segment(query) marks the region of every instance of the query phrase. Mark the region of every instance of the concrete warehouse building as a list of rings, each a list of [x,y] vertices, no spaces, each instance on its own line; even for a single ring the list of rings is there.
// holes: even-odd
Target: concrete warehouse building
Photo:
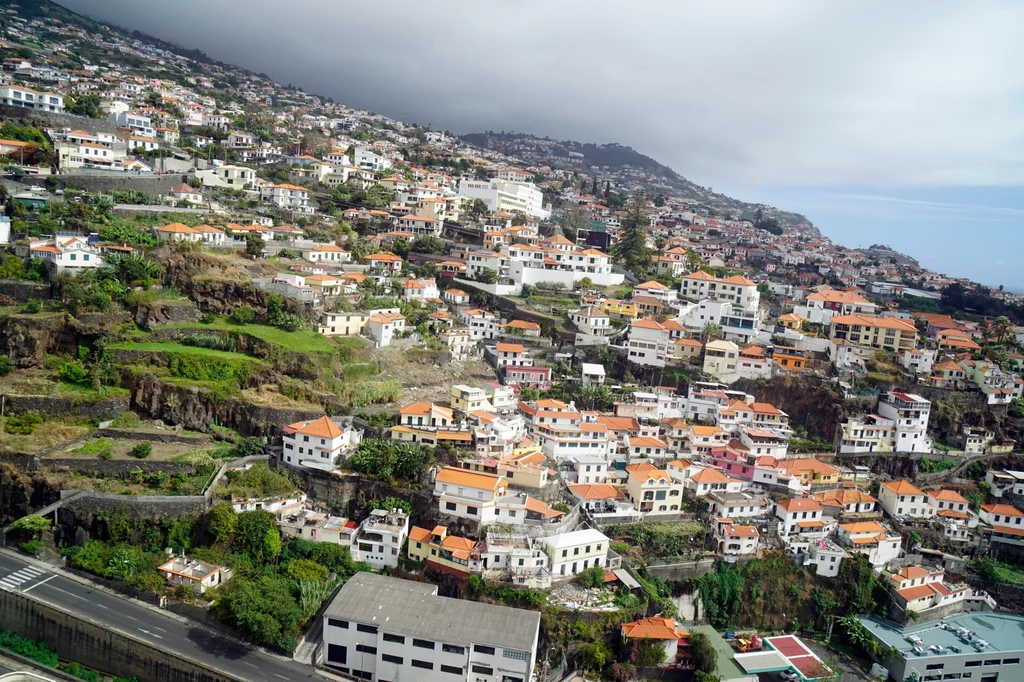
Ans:
[[[324,612],[323,637],[323,662],[328,667],[349,676],[374,682],[409,680],[420,682],[452,682],[456,680],[479,682],[530,682],[535,664],[541,614],[536,612],[437,596],[437,585],[410,581],[363,572],[349,580]]]
[[[864,617],[859,620],[885,648],[893,647],[899,651],[899,656],[888,662],[890,679],[902,681],[913,677],[920,682],[967,679],[971,682],[1014,682],[1024,679],[1020,663],[1024,650],[1024,617],[1003,612],[972,612],[937,621],[929,621],[902,628],[892,623]]]

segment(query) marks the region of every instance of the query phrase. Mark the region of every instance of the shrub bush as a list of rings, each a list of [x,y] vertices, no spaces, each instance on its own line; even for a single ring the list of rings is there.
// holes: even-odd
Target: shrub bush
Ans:
[[[252,308],[246,305],[241,305],[236,307],[230,316],[229,319],[232,323],[240,325],[250,324],[255,320],[256,315]]]
[[[34,555],[45,545],[40,539],[31,539],[19,545],[19,548],[25,553],[29,555]]]
[[[131,453],[133,456],[139,459],[144,459],[151,455],[152,449],[152,445],[149,443],[138,443],[132,448]]]
[[[30,299],[21,307],[21,312],[25,314],[38,314],[41,310],[41,302],[37,299]]]
[[[82,385],[88,383],[90,379],[90,371],[79,362],[72,360],[58,365],[57,370],[58,376],[60,380],[66,383],[78,385]]]
[[[9,374],[13,369],[13,363],[7,355],[0,355],[0,376],[5,376]]]
[[[23,415],[8,418],[4,425],[4,429],[7,433],[19,435],[30,435],[36,430],[34,429],[44,421],[38,413],[28,412]]]

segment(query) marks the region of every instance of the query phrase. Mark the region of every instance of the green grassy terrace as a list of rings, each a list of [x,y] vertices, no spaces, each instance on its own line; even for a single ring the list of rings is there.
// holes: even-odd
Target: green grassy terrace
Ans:
[[[341,349],[355,350],[367,344],[363,341],[358,339],[340,339],[345,343],[339,343],[310,329],[306,329],[289,332],[275,327],[257,324],[233,324],[225,318],[219,318],[210,323],[186,323],[166,325],[162,328],[231,331],[246,334],[266,342],[298,353],[317,354],[335,354]]]

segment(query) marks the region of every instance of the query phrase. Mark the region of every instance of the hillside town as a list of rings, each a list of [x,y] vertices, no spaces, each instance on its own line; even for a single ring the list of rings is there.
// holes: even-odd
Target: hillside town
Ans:
[[[1024,345],[1024,295],[934,271],[881,243],[855,250],[831,241],[799,214],[715,194],[626,147],[493,134],[458,136],[348,106],[166,43],[102,25],[44,1],[0,5],[0,154],[0,248],[0,681],[8,668],[51,680],[464,680],[477,682],[894,680],[1018,680],[1024,640]]]

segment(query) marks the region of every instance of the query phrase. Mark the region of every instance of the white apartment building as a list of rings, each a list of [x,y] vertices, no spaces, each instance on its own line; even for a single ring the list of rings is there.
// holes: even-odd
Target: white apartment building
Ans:
[[[21,86],[8,85],[0,88],[0,104],[56,113],[64,113],[63,97],[54,93],[40,92]]]
[[[739,304],[727,299],[706,299],[696,303],[690,303],[681,308],[676,320],[687,329],[696,332],[703,330],[709,323],[717,325],[727,339],[732,339],[742,343],[748,343],[754,340],[761,330],[763,318],[759,307],[742,308]]]
[[[438,596],[437,585],[397,579],[362,571],[351,578],[325,610],[323,628],[323,661],[326,666],[352,678],[376,682],[411,680],[419,682],[531,682],[536,659],[540,617],[538,612]]]
[[[508,484],[501,476],[451,467],[444,467],[435,478],[434,496],[438,498],[439,511],[443,514],[474,521],[484,526],[497,520],[496,504],[499,498],[507,493]]]
[[[843,423],[839,425],[840,435],[839,454],[850,454],[874,452],[892,452],[896,441],[895,421],[876,415],[866,415],[859,417],[850,417]]]
[[[486,181],[464,179],[459,182],[458,193],[472,199],[481,199],[492,213],[502,211],[509,213],[521,212],[533,218],[544,220],[551,216],[551,210],[543,205],[543,192],[531,182],[516,182],[497,179]]]
[[[404,511],[376,509],[360,524],[359,530],[353,535],[351,549],[352,560],[365,562],[375,569],[392,568],[397,567],[400,555],[409,531],[409,517]]]
[[[583,414],[572,404],[568,405],[559,400],[540,400],[533,402],[519,402],[518,411],[525,417],[528,436],[541,447],[548,458],[558,461],[568,460],[580,455],[592,455],[608,458],[614,451],[614,440],[609,438],[608,428],[597,421],[596,416]]]
[[[360,146],[355,148],[355,154],[354,165],[361,169],[376,172],[381,172],[392,168],[392,161],[372,151],[366,147]]]
[[[312,213],[316,211],[309,203],[309,194],[306,188],[290,184],[278,184],[263,187],[261,191],[261,197],[263,201],[271,203],[281,208],[300,213]]]
[[[644,366],[665,367],[667,363],[666,359],[672,344],[669,330],[659,323],[650,319],[635,321],[630,325],[629,338],[627,342],[628,358],[630,362]]]
[[[726,380],[737,378],[737,365],[739,353],[739,347],[734,342],[722,339],[717,339],[707,343],[705,347],[705,357],[703,371],[713,377]]]
[[[551,573],[555,577],[573,576],[594,566],[606,566],[608,561],[607,556],[610,544],[609,538],[596,529],[583,529],[550,536],[542,540],[549,556]]]
[[[731,303],[743,310],[754,310],[759,306],[760,294],[757,289],[757,284],[741,276],[734,276],[721,280],[703,271],[698,271],[689,275],[683,276],[681,280],[680,294],[684,297],[699,301],[706,300],[713,300]]]
[[[893,420],[895,428],[895,437],[894,452],[919,452],[930,453],[932,449],[932,440],[926,435],[930,413],[931,402],[918,395],[899,392],[888,392],[879,399],[878,414],[882,417]]]

